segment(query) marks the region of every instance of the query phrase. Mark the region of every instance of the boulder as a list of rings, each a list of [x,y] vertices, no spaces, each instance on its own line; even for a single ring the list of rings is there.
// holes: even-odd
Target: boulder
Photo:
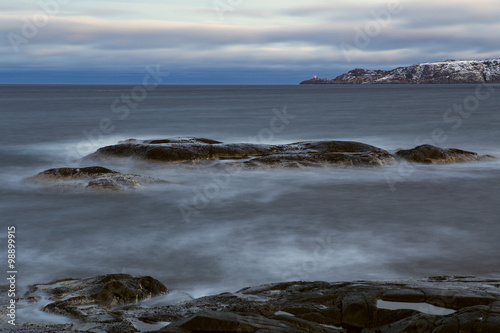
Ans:
[[[488,155],[482,155],[472,152],[453,148],[449,149],[444,149],[432,145],[424,144],[408,150],[400,150],[396,152],[397,156],[408,161],[412,162],[430,164],[444,164],[461,162],[478,161],[491,160],[495,157]]]
[[[134,303],[149,298],[168,293],[168,289],[160,282],[148,276],[142,277],[136,277],[126,274],[112,274],[82,279],[69,279],[57,281],[47,284],[34,285],[24,297],[35,299],[48,295],[51,302],[42,309],[47,312],[81,319],[85,319],[97,309],[109,309],[117,306]]]
[[[40,173],[31,179],[35,181],[52,180],[64,180],[85,179],[91,177],[97,177],[105,175],[110,175],[119,174],[119,173],[103,167],[97,166],[91,166],[93,167],[75,168],[56,168],[47,170]]]
[[[143,184],[160,183],[165,183],[165,181],[150,177],[135,175],[127,175],[99,166],[91,166],[93,167],[73,168],[57,168],[44,171],[28,179],[29,182],[40,185],[49,185],[51,188],[69,190],[80,189],[84,189],[98,191],[120,191],[140,188]]]
[[[150,140],[145,140],[141,141],[131,139],[114,145],[101,148],[89,156],[89,158],[96,159],[104,159],[114,157],[130,157],[159,162],[179,162],[194,161],[218,158],[247,158],[253,156],[262,156],[270,153],[269,146],[256,144],[223,144],[218,141],[201,138],[170,138],[172,139]]]

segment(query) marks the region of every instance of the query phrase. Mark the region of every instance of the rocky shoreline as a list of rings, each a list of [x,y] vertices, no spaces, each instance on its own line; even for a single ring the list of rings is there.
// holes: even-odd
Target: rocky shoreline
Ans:
[[[369,333],[416,332],[500,332],[500,280],[474,277],[443,276],[404,280],[337,282],[283,282],[245,288],[238,291],[194,299],[188,296],[168,298],[176,293],[151,277],[135,277],[125,274],[112,274],[83,279],[68,279],[32,286],[24,296],[16,300],[18,308],[40,305],[41,311],[48,314],[56,314],[67,320],[64,324],[36,323],[18,315],[16,327],[8,324],[5,314],[0,327],[2,332],[44,333],[53,332],[105,332],[110,333],[127,332],[268,332],[298,333],[363,332]]]
[[[405,67],[400,67],[390,70],[370,70],[357,68],[339,76],[333,79],[315,78],[301,82],[301,84],[447,84],[470,83],[478,84],[483,83],[500,83],[500,59],[488,59],[476,61],[470,60],[464,61],[448,60],[443,62],[423,63]]]

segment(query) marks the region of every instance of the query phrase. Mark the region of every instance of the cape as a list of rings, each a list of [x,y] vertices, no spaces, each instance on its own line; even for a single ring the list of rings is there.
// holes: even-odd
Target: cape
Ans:
[[[443,62],[425,63],[421,63],[406,67],[400,67],[390,70],[370,70],[357,68],[339,76],[334,79],[315,78],[301,82],[301,84],[448,84],[471,83],[500,83],[500,57],[499,59],[475,60],[448,60]]]

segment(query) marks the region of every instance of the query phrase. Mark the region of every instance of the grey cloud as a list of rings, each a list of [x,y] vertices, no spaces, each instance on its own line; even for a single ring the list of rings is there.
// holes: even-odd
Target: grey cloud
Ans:
[[[284,10],[282,14],[315,18],[321,12],[325,18],[334,10],[345,14],[342,19],[329,21],[309,19],[299,20],[297,24],[285,26],[227,26],[220,24],[198,24],[154,22],[139,26],[133,22],[100,20],[83,21],[66,18],[55,18],[35,36],[17,57],[2,55],[2,62],[8,63],[34,62],[41,66],[78,64],[82,66],[125,66],[132,63],[166,62],[174,66],[198,66],[203,63],[209,66],[308,66],[340,68],[365,67],[375,68],[387,66],[406,65],[422,61],[445,60],[438,57],[448,54],[452,57],[463,54],[464,58],[474,57],[478,54],[493,54],[499,50],[497,32],[500,27],[488,13],[483,21],[478,12],[465,13],[463,7],[452,8],[444,15],[438,11],[433,12],[426,6],[412,6],[400,14],[393,17],[389,25],[380,29],[380,33],[370,37],[365,46],[359,48],[356,63],[347,63],[338,46],[343,42],[355,46],[356,31],[362,31],[372,19],[369,15],[371,8],[358,8],[354,15],[352,6],[344,4],[345,8],[325,6]],[[0,34],[5,36],[9,32],[21,33],[22,21],[4,16],[0,21]],[[270,13],[243,10],[233,15],[263,17]],[[392,58],[376,57],[386,51],[392,52]],[[4,49],[9,50],[8,40],[4,38],[0,42]]]

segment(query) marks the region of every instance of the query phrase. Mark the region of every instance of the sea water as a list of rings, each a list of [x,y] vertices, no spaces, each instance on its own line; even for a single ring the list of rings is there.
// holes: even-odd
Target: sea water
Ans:
[[[80,159],[101,147],[131,138],[203,137],[225,142],[284,143],[312,140],[352,140],[374,145],[392,152],[425,143],[468,150],[500,157],[500,86],[464,85],[262,86],[158,86],[148,90],[132,86],[0,86],[0,206],[2,229],[0,236],[4,245],[7,238],[7,226],[16,225],[18,285],[21,290],[34,283],[112,273],[127,273],[138,276],[151,275],[171,289],[199,296],[265,283],[295,280],[317,280],[332,281],[450,275],[500,276],[500,161],[439,165],[395,164],[390,166],[369,168],[340,168],[336,167],[223,171],[209,167],[193,167],[126,160],[94,162]],[[62,192],[27,183],[26,178],[53,167],[76,166],[100,165],[117,171],[158,177],[169,182],[124,193]]]

